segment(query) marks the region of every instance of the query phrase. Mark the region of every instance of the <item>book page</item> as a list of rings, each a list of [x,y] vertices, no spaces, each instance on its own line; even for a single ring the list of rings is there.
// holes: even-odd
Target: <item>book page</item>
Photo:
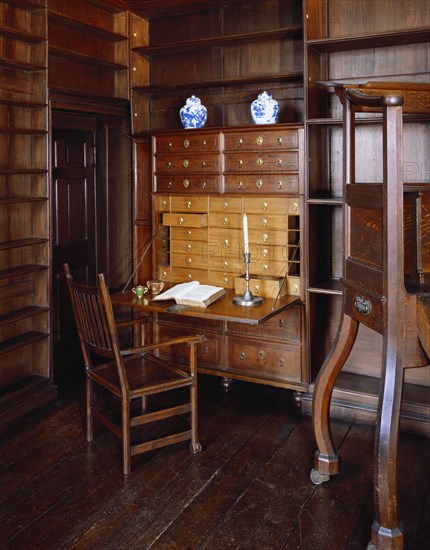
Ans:
[[[178,297],[183,296],[193,291],[201,285],[198,281],[192,281],[190,282],[178,284],[164,292],[152,298],[152,301],[163,300],[167,300],[174,299]]]

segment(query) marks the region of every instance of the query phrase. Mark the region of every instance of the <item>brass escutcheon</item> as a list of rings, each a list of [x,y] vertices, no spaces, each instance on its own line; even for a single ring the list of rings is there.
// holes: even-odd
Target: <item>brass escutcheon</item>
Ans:
[[[182,164],[184,168],[188,168],[189,166],[189,160],[187,159],[183,159]]]
[[[264,163],[264,161],[262,157],[258,157],[256,160],[256,164],[259,166],[262,166]]]
[[[190,146],[190,142],[189,139],[185,139],[183,143],[183,145],[186,149],[187,148]]]
[[[188,188],[190,183],[188,179],[184,179],[183,182],[183,184],[184,188]]]
[[[256,144],[258,145],[262,145],[264,141],[264,137],[260,135],[256,139]]]
[[[263,350],[259,350],[258,353],[258,357],[261,361],[262,360],[266,359],[266,352]]]
[[[259,188],[260,189],[263,185],[263,180],[261,179],[257,179],[255,183],[257,188]]]

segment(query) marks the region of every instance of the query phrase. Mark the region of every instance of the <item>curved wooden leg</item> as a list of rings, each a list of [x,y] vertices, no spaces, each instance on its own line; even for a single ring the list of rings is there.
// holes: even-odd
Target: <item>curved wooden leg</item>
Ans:
[[[313,483],[318,484],[328,480],[330,475],[336,475],[339,471],[339,457],[335,450],[330,427],[330,402],[336,379],[352,348],[358,332],[359,323],[347,315],[343,315],[342,321],[332,348],[323,365],[317,377],[313,396],[312,413],[313,429],[317,447],[314,459],[314,468],[311,473],[311,479]]]
[[[374,547],[378,549],[401,550],[403,546],[403,535],[399,526],[398,517],[397,472],[397,455],[404,370],[402,362],[401,352],[388,346],[384,351],[384,359],[382,367],[382,372],[378,419],[375,438],[374,475],[374,495],[376,516],[372,526],[372,538],[369,548]]]

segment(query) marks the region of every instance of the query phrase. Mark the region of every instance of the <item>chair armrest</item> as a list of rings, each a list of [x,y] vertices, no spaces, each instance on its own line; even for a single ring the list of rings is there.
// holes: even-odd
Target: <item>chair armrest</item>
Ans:
[[[205,342],[207,338],[203,335],[197,335],[193,336],[180,337],[168,340],[168,341],[145,345],[145,346],[131,348],[122,350],[121,353],[122,356],[146,352],[152,350],[179,344],[188,344],[190,345]]]

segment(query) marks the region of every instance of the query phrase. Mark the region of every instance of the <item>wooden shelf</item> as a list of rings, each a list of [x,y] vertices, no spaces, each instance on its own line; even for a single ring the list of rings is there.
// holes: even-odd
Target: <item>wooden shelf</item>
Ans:
[[[319,294],[338,295],[342,295],[342,288],[338,279],[333,279],[332,280],[322,281],[308,286],[308,290],[310,293]]]
[[[329,53],[362,49],[370,49],[380,47],[389,47],[407,44],[425,43],[429,41],[429,27],[422,27],[422,28],[374,34],[364,34],[360,35],[335,38],[326,38],[307,40],[306,45],[322,53]]]
[[[14,268],[10,268],[5,270],[0,270],[0,279],[7,279],[13,277],[46,270],[50,267],[46,265],[34,264],[29,264],[27,265],[22,265]]]
[[[125,70],[129,69],[127,65],[121,64],[98,58],[93,57],[82,53],[73,52],[62,48],[50,46],[48,52],[49,56],[53,56],[93,66],[99,67],[112,71]]]
[[[32,169],[10,168],[1,168],[0,166],[0,175],[3,174],[14,174],[19,175],[17,174],[28,175],[47,174],[47,169]]]
[[[4,250],[22,247],[31,246],[44,243],[49,242],[49,239],[47,238],[30,237],[25,239],[16,240],[12,241],[0,242],[0,250]]]
[[[30,72],[32,73],[37,72],[46,71],[47,67],[37,64],[12,59],[8,59],[4,57],[0,58],[0,66],[3,66],[7,68],[21,70],[25,72]]]
[[[10,27],[2,26],[4,27],[0,27],[0,36],[10,39],[16,40],[27,43],[32,44],[42,43],[47,41],[47,37],[29,33]]]
[[[158,46],[145,46],[133,48],[133,51],[141,55],[150,56],[176,54],[182,52],[211,48],[212,47],[227,47],[243,43],[250,43],[281,39],[302,39],[303,35],[303,31],[302,27],[295,27],[293,28],[285,28],[259,32],[244,33],[232,35],[218,36],[179,42]]]
[[[0,326],[9,323],[18,321],[49,311],[49,307],[32,306],[28,306],[30,307],[23,308],[4,314],[0,315]]]
[[[30,135],[39,136],[45,135],[47,134],[47,130],[43,129],[43,130],[27,128],[18,128],[0,127],[0,133],[4,133],[22,135]]]
[[[9,0],[8,3],[11,7],[21,8],[31,12],[36,10],[45,9],[45,0]]]
[[[24,100],[22,101],[17,99],[1,98],[0,99],[0,105],[4,105],[20,107],[25,108],[35,108],[33,109],[41,108],[45,108],[47,107],[47,103],[38,101]]]
[[[115,42],[124,41],[128,39],[127,35],[116,33],[109,29],[105,29],[84,23],[83,21],[75,19],[66,15],[50,10],[48,11],[48,22],[72,28],[88,35],[99,38],[109,42]]]
[[[35,197],[23,196],[19,196],[21,197],[0,197],[0,204],[13,204],[17,203],[18,204],[28,202],[44,202],[48,201],[48,197],[39,196]]]
[[[307,203],[311,205],[332,206],[342,206],[343,202],[343,201],[342,197],[326,197],[320,196],[322,197],[312,197],[307,200]]]
[[[39,331],[30,331],[30,332],[23,334],[5,341],[0,342],[0,354],[11,352],[15,349],[25,346],[44,339],[48,338],[49,335],[47,333]]]
[[[178,90],[189,89],[195,89],[217,88],[221,87],[246,85],[251,84],[290,81],[302,81],[303,77],[303,72],[291,72],[293,73],[258,75],[231,79],[227,79],[207,81],[200,81],[197,83],[183,83],[152,86],[151,85],[145,86],[134,87],[133,90],[139,93],[149,93],[164,92],[166,93]]]

